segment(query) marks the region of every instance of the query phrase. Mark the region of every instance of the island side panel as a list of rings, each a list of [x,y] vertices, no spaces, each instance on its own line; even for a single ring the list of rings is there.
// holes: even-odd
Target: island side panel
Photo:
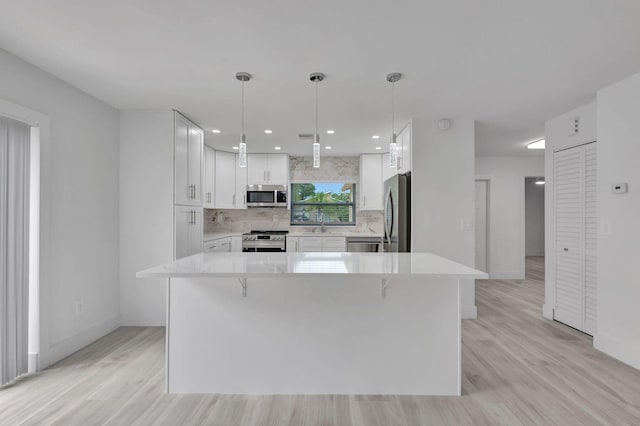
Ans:
[[[459,287],[457,279],[395,278],[390,281],[384,299],[381,294],[381,279],[345,277],[248,278],[246,299],[237,278],[172,278],[170,287],[169,344],[169,392],[174,393],[292,394],[381,394],[460,395],[460,344]]]

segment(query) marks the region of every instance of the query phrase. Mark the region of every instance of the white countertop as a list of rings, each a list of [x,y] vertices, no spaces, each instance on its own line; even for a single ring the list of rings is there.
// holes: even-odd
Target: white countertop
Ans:
[[[138,278],[162,277],[166,278],[215,277],[252,277],[309,276],[342,276],[346,275],[391,277],[396,276],[422,276],[432,278],[475,279],[487,279],[488,275],[482,272],[430,253],[232,253],[212,252],[193,255],[167,264],[154,267],[137,273]]]
[[[204,233],[203,237],[203,241],[206,242],[218,239],[236,236],[241,236],[243,232],[215,232],[213,233]]]
[[[287,237],[369,237],[382,238],[384,234],[380,233],[375,233],[353,232],[324,232],[326,233],[318,232],[290,231],[287,235]]]

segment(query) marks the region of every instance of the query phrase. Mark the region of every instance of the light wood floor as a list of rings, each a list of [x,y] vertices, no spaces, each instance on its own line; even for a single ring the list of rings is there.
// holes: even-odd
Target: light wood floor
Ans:
[[[508,425],[640,425],[640,372],[594,350],[590,337],[561,324],[541,318],[544,273],[542,258],[529,258],[527,262],[527,280],[523,282],[500,280],[481,282],[477,285],[478,320],[463,321],[463,397],[333,396],[274,396],[255,397],[220,395],[167,395],[163,393],[164,328],[121,328],[45,371],[21,379],[13,386],[0,390],[0,424],[59,425],[131,425],[135,424],[192,425],[457,425],[503,424]]]

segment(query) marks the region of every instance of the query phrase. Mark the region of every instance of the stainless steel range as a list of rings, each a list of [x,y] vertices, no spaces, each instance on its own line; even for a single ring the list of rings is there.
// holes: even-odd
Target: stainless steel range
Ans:
[[[286,235],[289,231],[260,230],[262,231],[252,231],[249,233],[242,234],[242,246],[243,252],[286,252]]]

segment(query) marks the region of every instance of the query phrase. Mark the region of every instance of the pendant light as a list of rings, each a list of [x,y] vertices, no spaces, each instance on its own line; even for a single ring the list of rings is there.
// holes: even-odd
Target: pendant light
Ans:
[[[398,165],[397,148],[395,129],[395,83],[401,79],[402,75],[399,73],[391,73],[386,76],[386,80],[392,84],[392,90],[391,113],[391,134],[389,146],[389,168],[397,168]]]
[[[315,128],[313,148],[313,168],[320,168],[320,148],[318,126],[318,83],[323,81],[326,76],[322,73],[318,72],[310,73],[310,81],[315,83]]]
[[[246,136],[244,130],[244,95],[245,83],[251,79],[251,74],[244,72],[237,72],[236,75],[236,79],[240,81],[242,85],[241,106],[241,133],[239,147],[239,167],[247,167]]]

